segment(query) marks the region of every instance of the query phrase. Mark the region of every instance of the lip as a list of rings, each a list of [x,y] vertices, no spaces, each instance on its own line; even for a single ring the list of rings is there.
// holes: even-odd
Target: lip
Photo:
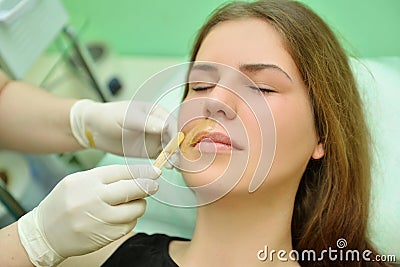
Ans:
[[[198,133],[197,133],[190,142],[190,146],[193,147],[199,148],[201,151],[201,144],[208,151],[207,147],[213,146],[214,148],[213,147],[214,152],[219,152],[235,150],[240,150],[238,147],[232,140],[229,136],[222,132],[216,131],[202,131]]]

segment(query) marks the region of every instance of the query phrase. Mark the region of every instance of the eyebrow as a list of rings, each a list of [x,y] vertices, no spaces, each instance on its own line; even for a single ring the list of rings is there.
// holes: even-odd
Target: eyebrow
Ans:
[[[278,66],[274,64],[267,64],[261,63],[258,63],[254,64],[240,64],[239,69],[243,72],[249,72],[251,73],[258,72],[265,69],[274,69],[279,71],[285,75],[291,82],[292,80],[292,79],[288,74],[288,73]]]
[[[287,72],[277,65],[273,64],[257,63],[253,64],[240,64],[239,68],[241,72],[246,72],[251,73],[258,72],[265,69],[274,69],[279,71],[282,73],[292,82],[292,78],[289,76]],[[218,72],[218,68],[210,64],[195,64],[191,67],[191,71],[194,70],[200,70],[214,72]]]
[[[210,64],[194,64],[191,68],[191,70],[201,70],[205,71],[218,72],[218,71],[217,67],[214,66]]]

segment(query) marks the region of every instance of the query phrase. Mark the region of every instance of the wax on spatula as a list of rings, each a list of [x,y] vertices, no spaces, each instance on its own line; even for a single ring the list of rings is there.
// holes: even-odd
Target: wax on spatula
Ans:
[[[153,166],[157,167],[157,168],[161,169],[168,160],[170,157],[180,145],[184,139],[185,135],[183,134],[185,133],[179,132],[178,133],[167,145],[161,152],[155,161],[154,160]]]

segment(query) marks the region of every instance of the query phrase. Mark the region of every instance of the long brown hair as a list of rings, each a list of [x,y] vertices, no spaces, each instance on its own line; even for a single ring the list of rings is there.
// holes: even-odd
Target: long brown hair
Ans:
[[[329,248],[337,249],[337,241],[343,237],[347,242],[346,249],[357,250],[361,253],[367,249],[374,251],[367,237],[367,225],[369,209],[371,165],[370,136],[363,113],[363,109],[357,86],[348,62],[348,57],[332,31],[322,19],[306,6],[298,2],[287,0],[266,0],[254,2],[237,2],[229,3],[216,10],[200,30],[195,41],[190,60],[195,62],[200,46],[207,35],[219,22],[249,18],[259,18],[271,24],[281,34],[285,47],[295,62],[308,89],[318,136],[325,147],[325,155],[322,159],[310,161],[303,176],[298,189],[292,221],[292,241],[295,250],[300,251],[313,249],[317,253]],[[305,266],[315,266],[319,264],[323,266],[364,266],[367,262],[347,261],[332,262],[326,256],[323,262],[299,262]]]

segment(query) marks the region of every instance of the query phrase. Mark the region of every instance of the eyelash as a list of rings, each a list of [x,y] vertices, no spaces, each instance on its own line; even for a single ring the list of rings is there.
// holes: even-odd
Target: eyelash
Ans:
[[[199,86],[197,87],[195,86],[191,88],[193,91],[205,91],[214,87],[216,85],[211,85],[209,86]]]
[[[277,92],[271,89],[265,88],[264,88],[253,86],[248,86],[252,89],[259,91],[264,94],[267,94]]]
[[[264,94],[265,94],[273,93],[277,91],[275,91],[271,89],[258,87],[254,86],[249,86],[251,89],[259,91]],[[192,87],[191,89],[194,91],[205,91],[214,87],[215,86],[200,86],[198,87]]]
[[[193,87],[192,90],[195,91],[205,91],[211,88],[213,87],[195,87],[197,88]]]

